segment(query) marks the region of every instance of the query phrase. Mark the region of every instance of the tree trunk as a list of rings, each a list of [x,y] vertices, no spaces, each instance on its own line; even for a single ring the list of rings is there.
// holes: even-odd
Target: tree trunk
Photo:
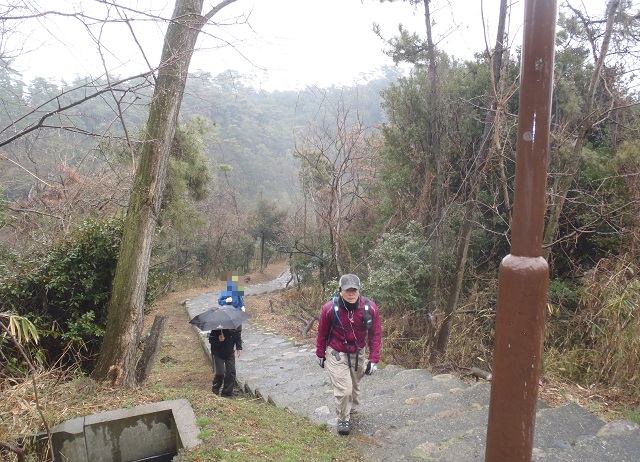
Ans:
[[[152,325],[148,339],[144,343],[144,350],[142,355],[136,366],[136,383],[139,384],[147,380],[152,370],[156,358],[162,344],[162,338],[167,320],[167,316],[156,316]]]
[[[471,233],[474,227],[472,218],[475,210],[475,201],[469,201],[465,209],[463,223],[458,242],[456,258],[456,268],[454,276],[453,286],[450,291],[446,299],[444,317],[437,332],[434,348],[432,350],[429,362],[433,366],[440,362],[444,356],[447,347],[455,312],[457,308],[458,302],[462,291],[466,266]]]
[[[430,111],[429,130],[426,134],[428,148],[425,158],[425,175],[421,194],[418,204],[418,212],[417,219],[427,231],[427,216],[428,202],[427,197],[435,188],[436,201],[435,214],[433,218],[433,229],[426,232],[433,236],[431,246],[431,270],[429,284],[431,288],[428,311],[435,311],[439,304],[435,295],[438,291],[440,286],[440,277],[439,266],[443,237],[442,221],[445,201],[445,179],[439,134],[440,116],[440,111]],[[430,6],[430,0],[423,0],[425,12],[425,28],[427,40],[428,71],[430,85],[429,96],[431,105],[435,107],[438,93],[437,66],[435,47],[432,37]],[[435,170],[436,184],[434,189],[431,184],[433,180],[429,172],[429,163]]]
[[[492,54],[491,70],[492,74],[491,83],[490,100],[485,118],[481,144],[475,165],[469,176],[469,189],[462,226],[458,240],[456,254],[456,263],[453,284],[445,300],[444,316],[437,333],[434,345],[429,360],[430,365],[436,365],[441,361],[446,351],[454,316],[463,287],[464,276],[468,259],[468,252],[471,234],[475,226],[473,217],[477,207],[477,196],[491,150],[491,134],[499,128],[494,126],[497,120],[498,96],[497,92],[500,87],[502,64],[502,59],[504,51],[504,36],[507,8],[507,0],[501,0],[497,35],[495,47]]]
[[[166,33],[158,76],[146,127],[146,132],[129,202],[112,293],[108,309],[106,329],[97,364],[93,372],[94,379],[101,381],[111,378],[115,385],[135,386],[135,376],[137,348],[143,324],[143,313],[152,245],[164,190],[170,149],[174,135],[190,62],[198,35],[207,20],[221,9],[236,0],[227,0],[219,4],[205,16],[201,15],[204,0],[176,0],[174,12]]]
[[[579,170],[581,154],[586,141],[588,132],[592,129],[595,118],[594,114],[595,94],[598,87],[613,32],[617,12],[620,5],[620,0],[609,0],[607,7],[607,14],[605,31],[603,36],[599,55],[596,61],[583,111],[584,118],[578,128],[576,138],[568,153],[565,166],[562,173],[556,180],[551,188],[552,194],[548,221],[544,231],[542,256],[548,261],[551,253],[551,245],[556,235],[563,207],[572,184]]]

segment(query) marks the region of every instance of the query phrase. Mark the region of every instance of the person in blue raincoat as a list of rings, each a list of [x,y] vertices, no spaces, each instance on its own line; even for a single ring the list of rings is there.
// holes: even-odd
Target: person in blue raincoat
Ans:
[[[238,309],[245,311],[244,300],[243,298],[244,294],[243,286],[239,286],[239,280],[237,272],[227,272],[227,290],[223,291],[222,290],[217,302],[220,306],[231,305]]]

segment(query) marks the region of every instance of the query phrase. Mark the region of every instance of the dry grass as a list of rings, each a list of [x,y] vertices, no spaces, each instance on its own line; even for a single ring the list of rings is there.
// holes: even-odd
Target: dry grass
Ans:
[[[585,276],[581,298],[575,313],[563,318],[560,314],[551,318],[550,346],[545,353],[545,374],[553,381],[575,383],[586,391],[587,399],[594,398],[604,403],[620,403],[626,406],[640,405],[640,315],[638,302],[640,298],[640,269],[634,263],[620,259],[603,260],[590,274]]]
[[[38,371],[35,376],[38,392],[38,403],[48,425],[52,426],[62,421],[86,415],[124,407],[157,401],[158,394],[141,387],[133,389],[123,390],[99,384],[88,378],[76,376],[71,372],[60,370]],[[7,441],[47,430],[38,411],[33,386],[33,376],[19,380],[5,381],[2,389],[3,399],[0,405],[0,441]]]

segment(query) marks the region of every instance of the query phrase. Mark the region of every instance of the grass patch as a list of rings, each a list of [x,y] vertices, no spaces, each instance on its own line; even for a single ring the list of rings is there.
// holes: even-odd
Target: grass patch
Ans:
[[[630,420],[640,425],[640,409],[636,410],[626,410],[625,413],[625,417]]]
[[[287,461],[317,461],[362,460],[348,439],[340,437],[326,430],[326,426],[315,425],[304,418],[268,404],[262,400],[248,395],[240,396],[230,400],[218,397],[210,393],[203,397],[199,390],[184,390],[195,411],[203,444],[192,450],[181,453],[183,461],[219,460],[245,462],[270,460]]]
[[[208,439],[212,437],[213,433],[213,431],[211,430],[205,430],[198,433],[198,438],[201,439]]]

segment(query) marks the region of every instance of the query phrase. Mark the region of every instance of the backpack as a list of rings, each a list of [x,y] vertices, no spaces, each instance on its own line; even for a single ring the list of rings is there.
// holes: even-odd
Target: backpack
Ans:
[[[364,300],[365,306],[364,304],[363,320],[364,326],[367,331],[370,329],[373,321],[372,316],[370,310],[370,303],[367,297],[362,296]],[[332,300],[332,307],[334,314],[334,319],[332,323],[332,328],[338,323],[342,324],[340,320],[339,315],[338,297],[334,296]],[[341,326],[343,329],[345,327]]]
[[[327,343],[328,345],[334,328],[339,325],[343,332],[347,332],[339,316],[338,296],[332,298],[332,309],[335,315],[332,322],[330,333]],[[363,323],[368,337],[368,332],[372,325],[373,319],[370,310],[370,300],[366,297],[362,296],[364,300]],[[355,370],[358,371],[358,361],[359,351],[356,345],[356,357]],[[351,367],[351,355],[347,353],[348,366]]]

